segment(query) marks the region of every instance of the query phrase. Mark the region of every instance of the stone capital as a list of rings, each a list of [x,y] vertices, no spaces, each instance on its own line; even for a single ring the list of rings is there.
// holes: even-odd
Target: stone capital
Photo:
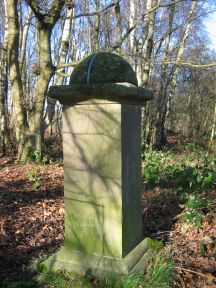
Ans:
[[[110,103],[110,102],[123,104],[142,105],[147,101],[152,99],[153,95],[151,91],[144,88],[138,87],[132,84],[128,83],[101,83],[97,84],[76,84],[57,86],[52,86],[49,91],[48,96],[57,100],[62,104],[68,106],[73,106],[77,104],[89,104]]]

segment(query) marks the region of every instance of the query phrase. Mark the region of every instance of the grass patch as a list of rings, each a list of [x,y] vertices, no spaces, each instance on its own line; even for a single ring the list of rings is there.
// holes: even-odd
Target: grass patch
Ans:
[[[174,274],[175,267],[174,262],[168,253],[164,253],[159,253],[153,260],[149,265],[147,269],[146,276],[144,282],[143,288],[171,288],[172,286]]]
[[[43,274],[41,274],[39,281],[40,286],[38,287],[51,288],[89,288],[93,287],[91,281],[87,277],[79,275],[75,273],[71,273],[64,271],[59,271],[55,272],[51,272]]]
[[[124,276],[115,275],[111,274],[105,277],[100,276],[102,277],[83,276],[73,273],[69,273],[65,271],[52,272],[41,274],[39,281],[39,287],[50,288],[89,288],[170,288],[173,281],[174,269],[174,263],[168,255],[164,249],[157,253],[151,261],[146,271],[144,272],[136,273]]]
[[[2,282],[3,283],[0,283],[1,286],[0,287],[9,288],[24,288],[26,287],[35,288],[39,287],[36,285],[38,284],[36,280],[32,279],[34,280],[20,280],[14,281],[16,280],[12,281],[8,280],[7,282],[7,280]]]
[[[144,273],[135,273],[137,274],[133,274],[125,276],[116,276],[112,275],[105,278],[99,278],[98,281],[98,288],[128,288],[141,287],[142,284],[144,280]]]

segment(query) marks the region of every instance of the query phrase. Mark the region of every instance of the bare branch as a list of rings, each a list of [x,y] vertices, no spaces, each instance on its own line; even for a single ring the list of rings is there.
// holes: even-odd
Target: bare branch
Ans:
[[[65,73],[61,73],[57,72],[56,74],[63,77],[70,77],[72,75],[68,73],[67,74]]]
[[[26,0],[26,2],[30,7],[34,13],[36,17],[39,21],[43,21],[44,16],[41,12],[40,14],[39,7],[36,0]]]
[[[81,61],[73,61],[75,62],[65,63],[61,63],[53,68],[55,69],[56,70],[67,67],[74,67],[78,65]]]
[[[215,67],[216,67],[216,63],[199,64],[195,63],[185,62],[167,61],[164,61],[160,64],[172,64],[178,66],[182,66],[196,68],[200,68],[209,69]],[[81,61],[73,61],[75,62],[66,63],[62,63],[57,66],[54,67],[55,69],[56,70],[67,67],[74,67],[78,65]],[[71,76],[68,74],[64,74],[64,76]],[[144,58],[140,56],[140,58],[144,59],[145,60]]]
[[[92,12],[87,12],[76,15],[72,17],[72,19],[76,19],[82,17],[89,17],[94,16],[100,14],[104,12],[110,8],[111,8],[117,5],[120,1],[120,0],[118,1],[114,3],[114,2],[110,4],[106,7],[98,11]]]
[[[178,1],[168,3],[164,3],[158,4],[155,6],[147,10],[138,18],[137,19],[131,27],[129,28],[128,29],[122,37],[120,41],[121,42],[118,42],[114,45],[112,47],[109,51],[114,50],[120,47],[124,41],[129,35],[136,27],[139,24],[143,21],[145,16],[151,13],[160,8],[172,6],[177,4],[178,3],[185,1],[183,0],[176,0]]]
[[[173,64],[177,66],[182,66],[196,68],[202,68],[209,69],[213,67],[216,67],[216,61],[215,63],[201,64],[192,63],[186,62],[179,62],[173,61],[175,62],[169,61],[165,61],[161,63],[164,64]]]
[[[48,12],[44,14],[40,12],[40,8],[36,0],[25,0],[26,2],[30,7],[33,11],[38,21],[44,24],[49,24],[52,26],[55,24],[58,19],[59,19],[62,8],[64,6],[65,2],[65,0],[54,0],[52,5]]]

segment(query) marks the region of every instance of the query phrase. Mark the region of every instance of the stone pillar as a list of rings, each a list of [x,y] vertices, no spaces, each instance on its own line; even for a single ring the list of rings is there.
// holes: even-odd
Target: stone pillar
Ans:
[[[63,105],[63,128],[64,174],[65,230],[65,238],[64,247],[57,253],[47,259],[44,263],[49,269],[54,270],[61,268],[71,271],[87,271],[94,274],[108,272],[126,274],[132,271],[139,271],[146,261],[151,241],[148,239],[142,240],[141,225],[141,202],[140,197],[141,171],[141,104],[151,98],[151,92],[137,87],[136,76],[130,65],[119,56],[109,53],[98,53],[85,59],[72,73],[70,85],[51,87],[48,96],[59,100]]]

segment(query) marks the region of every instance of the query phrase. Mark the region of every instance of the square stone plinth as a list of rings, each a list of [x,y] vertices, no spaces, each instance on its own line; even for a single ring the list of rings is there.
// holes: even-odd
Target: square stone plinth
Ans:
[[[130,273],[136,273],[144,270],[146,267],[150,258],[152,257],[154,251],[162,244],[157,242],[159,241],[154,241],[149,238],[146,238],[140,243],[126,256],[122,258],[116,257],[111,257],[94,254],[88,254],[78,251],[71,251],[64,247],[58,252],[49,258],[44,262],[40,268],[44,271],[48,270],[51,271],[62,270],[66,270],[70,272],[85,273],[98,276],[110,274],[117,274],[126,275]]]
[[[65,240],[63,249],[45,262],[51,268],[66,268],[67,270],[78,271],[90,269],[94,271],[98,267],[104,271],[119,272],[125,274],[132,270],[148,249],[147,240],[142,241],[141,230],[141,201],[140,196],[141,184],[141,109],[139,105],[120,104],[106,101],[106,103],[88,104],[78,105],[71,107],[63,106],[63,140],[64,162],[64,191],[65,213]]]

